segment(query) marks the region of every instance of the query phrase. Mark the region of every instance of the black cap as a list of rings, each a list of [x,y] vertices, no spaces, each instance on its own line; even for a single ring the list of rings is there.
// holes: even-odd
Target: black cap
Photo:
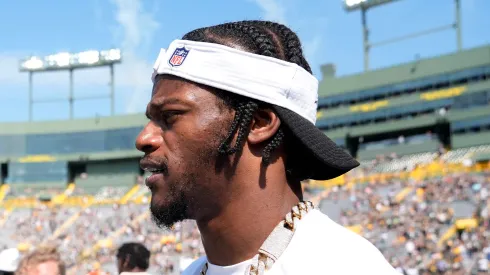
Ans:
[[[335,178],[348,172],[361,164],[343,149],[337,145],[313,124],[309,121],[293,111],[274,105],[272,106],[281,120],[304,147],[303,149],[312,157],[309,161],[308,166],[312,167],[312,173],[309,179],[318,180],[327,180]]]

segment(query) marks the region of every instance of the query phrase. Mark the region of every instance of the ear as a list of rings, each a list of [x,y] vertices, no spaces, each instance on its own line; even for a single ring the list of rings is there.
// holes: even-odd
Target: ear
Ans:
[[[278,130],[281,124],[280,120],[276,113],[271,109],[259,109],[254,113],[251,125],[251,129],[247,139],[249,143],[254,144],[258,144],[268,140],[273,137],[273,136]]]

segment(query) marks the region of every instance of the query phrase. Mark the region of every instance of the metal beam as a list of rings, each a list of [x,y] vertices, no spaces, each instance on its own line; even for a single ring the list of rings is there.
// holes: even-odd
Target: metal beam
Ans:
[[[446,25],[418,32],[413,33],[408,35],[401,36],[386,40],[370,44],[371,47],[377,47],[398,42],[415,38],[439,32],[450,29],[454,28],[453,24],[449,24],[451,25]]]

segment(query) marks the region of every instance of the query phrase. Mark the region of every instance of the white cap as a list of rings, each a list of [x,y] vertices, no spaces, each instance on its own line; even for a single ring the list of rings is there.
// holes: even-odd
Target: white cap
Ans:
[[[6,249],[1,252],[0,253],[0,271],[11,272],[15,272],[17,269],[20,259],[20,253],[18,249],[14,248],[8,248],[10,249]]]

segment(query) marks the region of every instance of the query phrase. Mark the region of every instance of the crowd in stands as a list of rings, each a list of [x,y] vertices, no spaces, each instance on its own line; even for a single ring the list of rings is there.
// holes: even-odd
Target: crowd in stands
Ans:
[[[489,274],[490,242],[490,165],[480,171],[468,170],[446,171],[442,174],[418,177],[387,176],[381,181],[371,175],[413,172],[420,166],[436,163],[448,164],[455,159],[439,153],[426,153],[402,158],[392,155],[365,163],[346,177],[346,183],[320,192],[314,185],[305,189],[307,199],[312,199],[321,210],[339,223],[362,235],[378,247],[389,261],[404,275],[433,274],[455,275],[460,274]],[[192,260],[204,253],[199,234],[194,222],[186,221],[178,224],[171,230],[163,230],[155,226],[148,212],[148,200],[139,203],[101,205],[86,207],[48,207],[42,204],[35,208],[15,209],[5,217],[5,221],[1,227],[0,250],[16,246],[24,255],[36,247],[48,244],[55,245],[59,251],[68,274],[85,274],[98,269],[114,275],[117,270],[116,251],[123,243],[134,242],[143,244],[151,253],[148,272],[152,274],[177,274]],[[113,189],[103,189],[104,197],[122,196],[123,192]],[[83,190],[76,189],[72,195],[83,194]],[[356,182],[355,178],[365,178]]]
[[[420,181],[391,181],[383,185],[366,185],[362,186],[334,188],[325,199],[339,205],[342,200],[344,206],[339,216],[339,221],[342,225],[352,227],[378,247],[391,262],[393,266],[406,274],[469,274],[467,270],[478,269],[488,272],[488,257],[490,257],[489,197],[490,185],[490,174],[482,175],[470,175],[462,173]],[[470,226],[465,230],[458,232],[446,240],[442,241],[448,231],[458,219],[458,215],[462,217],[476,218],[480,226],[476,227]],[[414,188],[404,199],[397,195],[407,186]]]

